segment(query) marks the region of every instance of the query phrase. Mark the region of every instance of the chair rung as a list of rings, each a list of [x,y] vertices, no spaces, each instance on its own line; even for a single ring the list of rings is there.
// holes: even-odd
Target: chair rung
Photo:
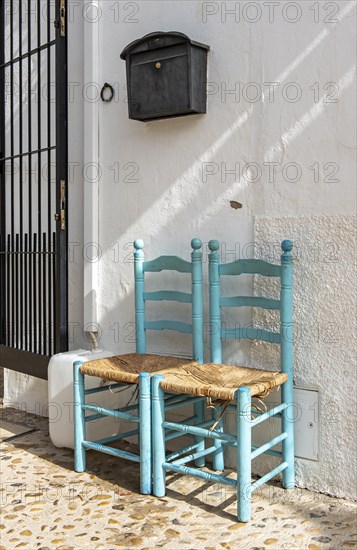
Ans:
[[[165,441],[168,441],[178,437],[182,437],[183,435],[182,431],[175,431],[170,433],[165,437]],[[194,424],[194,426],[200,427],[204,427],[208,426],[212,424],[212,420],[211,420],[198,424]],[[193,416],[187,419],[186,418],[185,423],[193,422],[197,420],[199,416]],[[190,433],[185,433],[184,436],[187,437],[194,437],[194,435]]]
[[[233,442],[237,440],[234,436],[220,432],[216,432],[212,430],[208,430],[197,426],[193,426],[183,425],[175,423],[169,422],[163,422],[163,427],[167,428],[173,431],[178,431],[189,434],[201,436],[214,439],[219,439],[223,441],[231,441]],[[211,424],[212,421],[208,421],[207,424]]]
[[[185,464],[192,461],[205,456],[213,453],[217,451],[217,447],[213,446],[211,446],[211,447],[184,457],[178,460],[175,460],[174,464],[179,465]]]
[[[106,408],[96,406],[92,405],[84,404],[81,409],[94,411],[97,413],[106,416],[111,416],[115,418],[119,418],[139,423],[140,420],[138,416],[123,412],[119,410],[106,409]]]
[[[267,449],[264,454],[270,455],[275,457],[282,458],[282,452],[273,450],[271,449]],[[235,443],[229,442],[223,442],[222,445],[225,446],[230,446],[236,448],[238,445],[237,441],[233,442]],[[260,447],[252,445],[251,447],[253,451],[259,448]]]
[[[159,320],[155,321],[144,321],[144,328],[147,330],[171,330],[191,334],[192,332],[192,325],[190,324],[179,321],[165,320]]]
[[[85,422],[89,422],[104,418],[108,415],[102,414],[93,414],[85,417]]]
[[[165,441],[169,441],[178,437],[180,437],[182,436],[182,432],[175,431],[170,433],[165,436]],[[198,418],[196,415],[191,417],[190,417],[185,420],[186,423],[191,422],[195,422]],[[192,435],[190,434],[185,434],[189,437],[192,437]]]
[[[193,450],[197,449],[197,447],[201,444],[199,443],[195,443],[177,451],[172,453],[171,454],[166,456],[166,461],[170,461],[180,457],[182,455],[192,451]]]
[[[86,448],[114,456],[137,462],[140,462],[140,457],[132,453],[131,453],[96,443],[88,441],[83,441],[82,446]]]
[[[84,392],[85,395],[88,395],[105,391],[110,390],[112,390],[120,387],[124,389],[124,387],[131,387],[127,384],[115,383],[111,384],[110,384],[103,386],[97,387],[89,389],[86,389]]]
[[[176,291],[158,291],[154,292],[144,292],[143,297],[145,301],[175,301],[183,303],[192,303],[192,295],[188,293]]]
[[[237,410],[237,405],[236,401],[232,401],[228,406],[228,409],[226,410],[236,412]],[[257,411],[256,409],[252,409],[252,414],[256,414],[258,416],[262,416],[260,415],[265,414],[266,411]],[[281,416],[281,413],[277,413],[273,416]]]
[[[217,483],[229,485],[236,487],[238,482],[234,479],[227,478],[219,475],[196,469],[164,462],[162,466],[165,470],[169,470],[174,472],[201,478],[210,481]]]
[[[252,484],[250,488],[251,492],[252,492],[277,475],[288,467],[288,463],[287,462],[283,462],[278,466],[274,469]]]
[[[165,394],[164,402],[165,406],[168,404],[170,404],[182,398],[182,394],[171,394],[167,393],[167,394]],[[165,396],[167,395],[167,397]]]
[[[256,259],[248,259],[246,260],[237,260],[230,263],[221,264],[219,268],[221,275],[229,275],[252,274],[258,274],[266,276],[280,277],[281,273],[281,266],[276,264]]]
[[[159,256],[159,258],[156,258],[147,262],[143,262],[143,268],[144,272],[156,273],[159,271],[168,270],[177,271],[180,273],[192,273],[192,267],[191,262],[182,259],[177,256]]]
[[[92,414],[94,415],[89,415],[85,417],[85,421],[88,422],[104,418],[109,415],[103,414]],[[119,410],[126,412],[129,410],[139,409],[139,405],[137,402],[136,404],[124,407],[121,409]]]
[[[251,453],[251,458],[252,460],[264,453],[279,443],[287,438],[288,435],[285,431],[268,442],[257,448]]]
[[[182,432],[174,431],[176,432],[172,432],[165,437],[165,442],[170,441],[176,438],[181,437],[182,437]],[[186,435],[185,433],[185,437],[189,437],[191,438],[195,437],[191,434],[187,433]]]
[[[193,398],[189,397],[182,399],[181,400],[168,405],[165,404],[165,410],[168,411],[179,407],[188,404],[194,404],[199,402],[203,400],[204,398],[200,396],[200,397]]]
[[[143,272],[159,272],[163,270],[170,270],[177,271],[183,273],[192,273],[192,267],[191,262],[182,259],[176,256],[161,256],[153,260],[144,262],[143,263]]]
[[[128,405],[124,407],[121,408],[122,411],[126,412],[130,410],[138,409],[139,407],[139,403],[137,402],[131,405]]]
[[[254,339],[277,344],[281,343],[281,337],[280,333],[278,333],[264,329],[258,328],[252,328],[222,328],[221,333],[222,339],[232,339],[236,340],[245,339],[254,340]]]
[[[253,427],[276,415],[287,408],[288,405],[285,403],[283,403],[279,405],[262,414],[256,418],[251,422],[251,426]]]
[[[233,402],[229,404],[227,410],[230,411],[236,412],[237,410],[237,403],[233,401]],[[260,416],[264,414],[266,412],[254,409],[253,409],[252,413],[255,415]],[[281,412],[274,414],[274,416],[281,417]]]
[[[280,309],[280,302],[281,301],[264,297],[248,296],[235,296],[229,297],[225,296],[220,298],[220,305],[223,307],[258,307],[260,308],[277,310]]]
[[[119,440],[136,435],[139,433],[139,429],[129,431],[125,432],[111,436],[95,441],[94,443],[100,444],[104,444],[115,441]]]

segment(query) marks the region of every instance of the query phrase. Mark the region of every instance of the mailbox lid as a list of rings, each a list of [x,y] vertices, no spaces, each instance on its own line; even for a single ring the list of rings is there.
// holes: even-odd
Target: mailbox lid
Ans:
[[[150,33],[132,42],[125,47],[120,56],[121,58],[125,60],[129,54],[143,52],[182,43],[188,43],[194,46],[209,50],[209,46],[192,40],[185,34],[175,31],[164,32],[162,31],[155,31],[157,32]]]
[[[125,59],[127,72],[129,118],[143,121],[147,120],[202,113],[206,113],[206,88],[207,54],[209,46],[193,41],[185,34],[173,31],[169,32],[158,31],[147,35],[129,44],[122,52],[121,58]]]

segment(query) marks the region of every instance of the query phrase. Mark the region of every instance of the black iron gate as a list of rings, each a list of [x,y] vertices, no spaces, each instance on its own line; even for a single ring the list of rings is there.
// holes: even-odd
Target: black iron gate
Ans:
[[[48,360],[52,354],[68,349],[67,308],[67,136],[67,47],[66,0],[0,0],[0,30],[1,34],[0,55],[0,312],[0,366],[27,373],[40,378],[46,378]]]

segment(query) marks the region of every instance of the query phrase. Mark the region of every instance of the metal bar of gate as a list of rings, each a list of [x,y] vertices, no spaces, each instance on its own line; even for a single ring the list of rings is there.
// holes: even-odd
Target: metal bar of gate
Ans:
[[[8,286],[7,291],[7,307],[6,328],[7,334],[6,341],[6,345],[10,347],[10,321],[11,317],[10,312],[10,298],[11,294],[10,271],[10,259],[8,256],[7,261],[7,276],[6,281]],[[8,235],[7,240],[7,250],[10,250],[11,243],[10,239],[10,235]]]
[[[6,292],[5,288],[6,272],[6,258],[3,254],[0,258],[0,345],[5,345],[7,336],[6,319]],[[0,162],[0,175],[1,179],[0,194],[0,251],[4,253],[6,246],[6,229],[4,212],[5,208],[5,162]],[[0,126],[0,157],[5,156],[5,72],[5,68],[0,68],[0,121],[4,122]],[[5,60],[5,43],[4,39],[0,41],[0,66],[2,66]],[[1,4],[0,9],[0,29],[5,29],[5,6]]]
[[[31,88],[32,76],[32,55],[29,55],[28,60],[28,131],[28,150],[29,154],[28,163],[28,250],[31,251],[33,242],[32,233],[33,235],[32,220],[32,138],[32,92]],[[25,348],[33,352],[33,333],[32,326],[33,312],[32,295],[33,273],[33,267],[31,257],[29,257],[29,270],[28,287],[29,291],[28,302],[28,347]],[[32,44],[31,40],[32,36],[31,19],[31,0],[28,0],[27,4],[28,22],[28,26],[27,30],[28,34],[28,50],[30,53]]]
[[[38,352],[37,347],[37,279],[36,258],[36,254],[33,254],[32,262],[33,270],[33,331],[32,329],[33,337],[33,347],[32,352],[37,353]],[[37,235],[35,232],[33,235],[33,246],[32,250],[36,252],[37,250]]]
[[[47,49],[48,47],[56,44],[56,40],[52,40],[47,43],[43,44],[39,47],[34,48],[25,53],[22,54],[22,55],[15,58],[6,62],[0,62],[0,69],[3,68],[9,67],[10,65],[15,63],[21,60],[24,60],[36,54],[40,51]],[[29,23],[30,25],[31,18],[30,20],[30,15],[28,15]],[[31,2],[31,0],[28,0],[29,5]],[[29,10],[27,14],[30,14]]]
[[[53,146],[49,147],[44,147],[40,149],[30,150],[32,151],[23,152],[22,155],[18,154],[16,154],[12,156],[11,155],[4,157],[0,158],[0,161],[7,161],[13,159],[17,159],[21,157],[30,156],[37,154],[43,153],[48,151],[55,150],[57,146]]]
[[[14,82],[14,67],[12,63],[10,66],[10,146],[11,156],[14,157],[14,102],[13,98]],[[11,171],[10,175],[11,179],[10,205],[11,249],[14,249],[14,160],[12,157],[11,162]],[[11,296],[11,311],[7,321],[10,323],[11,341],[11,347],[14,347],[15,342],[14,327],[14,318],[15,300],[14,291],[13,289]],[[13,44],[14,31],[13,18],[13,0],[10,0],[10,56],[13,60],[14,49]],[[14,289],[14,267],[15,265],[14,256],[11,256],[10,261],[11,259],[11,287]]]
[[[37,79],[38,89],[37,112],[37,119],[38,151],[38,158],[37,175],[38,181],[37,198],[38,202],[37,231],[38,246],[41,250],[42,218],[42,210],[41,206],[42,202],[42,176],[41,172],[42,162],[41,148],[42,144],[42,122],[41,117],[42,111],[41,98],[42,100],[41,77],[41,69],[42,51],[38,51],[37,56]],[[42,259],[40,254],[38,257],[37,271],[38,283],[38,343],[36,340],[36,349],[37,353],[41,353],[42,317],[42,275],[41,271]],[[41,11],[41,1],[37,0],[37,47],[40,48],[41,44],[41,19],[40,15]]]
[[[52,219],[51,212],[52,205],[51,204],[51,190],[52,186],[51,175],[51,131],[52,127],[51,122],[51,88],[50,84],[51,80],[51,47],[49,47],[47,51],[47,146],[48,150],[47,155],[47,167],[48,189],[48,202],[47,206],[48,214],[47,227],[48,239],[47,243],[49,253],[50,251],[51,235],[51,223]],[[47,273],[44,277],[47,275],[48,281],[48,293],[47,298],[44,302],[48,304],[48,335],[47,333],[48,346],[46,346],[45,353],[51,354],[53,353],[52,346],[52,310],[51,283],[51,272],[50,268],[51,262],[51,257],[49,254],[47,265]],[[47,0],[47,43],[50,43],[51,39],[51,30],[50,23],[51,19],[50,4],[50,0]]]
[[[67,88],[67,45],[66,34],[67,30],[66,19],[66,0],[60,0],[56,5],[56,11],[55,16],[60,25],[56,30],[58,41],[56,47],[56,149],[57,156],[56,167],[56,204],[60,211],[60,219],[57,224],[56,252],[61,260],[57,262],[56,293],[56,322],[55,349],[59,351],[68,348],[68,268],[67,261],[68,239],[66,214],[68,198],[67,193],[67,176],[68,156],[67,143],[68,139],[67,132],[68,107]],[[63,70],[66,74],[65,80],[63,76]]]
[[[28,349],[28,331],[29,327],[28,318],[28,300],[29,296],[28,291],[28,258],[29,260],[28,251],[28,235],[29,234],[25,233],[24,238],[24,294],[24,321],[25,325],[24,330],[25,334],[24,343],[25,349]]]
[[[23,243],[23,156],[23,104],[22,100],[23,76],[22,44],[23,40],[22,33],[22,0],[19,3],[19,24],[18,28],[19,40],[19,56],[20,58],[18,63],[19,71],[19,93],[18,100],[19,122],[19,194],[19,232],[20,232],[18,245],[21,252]],[[18,327],[17,342],[17,347],[23,347],[23,268],[22,263],[23,257],[21,254],[18,258],[18,265],[17,280],[19,280],[20,291],[18,308],[17,313],[17,323]]]

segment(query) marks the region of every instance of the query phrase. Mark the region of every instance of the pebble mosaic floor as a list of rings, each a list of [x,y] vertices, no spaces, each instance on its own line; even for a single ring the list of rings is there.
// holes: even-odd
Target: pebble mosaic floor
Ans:
[[[230,488],[210,485],[194,478],[169,476],[167,497],[159,499],[138,494],[139,474],[138,465],[93,452],[88,452],[88,472],[79,475],[73,471],[73,451],[54,448],[50,441],[46,419],[11,409],[2,409],[2,416],[5,421],[35,427],[36,431],[2,444],[1,456],[0,531],[0,550],[26,549],[33,550],[80,550],[147,549],[180,549],[295,550],[332,550],[357,548],[356,504],[352,502],[341,500],[299,489],[287,492],[281,489],[278,482],[269,484],[256,496],[253,507],[253,521],[249,524],[237,523],[235,514],[236,506],[235,496]]]

